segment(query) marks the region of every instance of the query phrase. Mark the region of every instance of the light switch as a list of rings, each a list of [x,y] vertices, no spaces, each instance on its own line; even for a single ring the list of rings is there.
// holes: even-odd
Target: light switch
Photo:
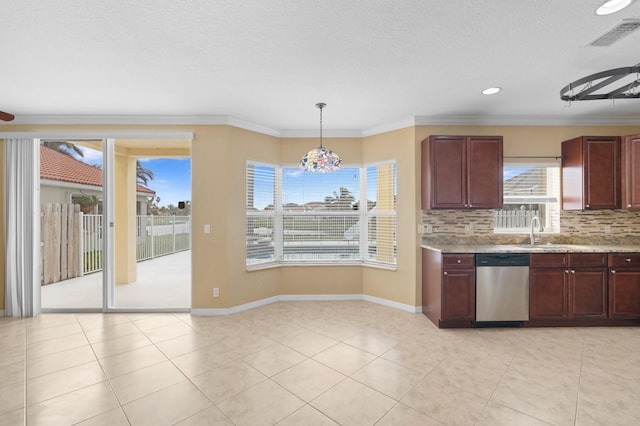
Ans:
[[[204,233],[206,234],[210,234],[211,232],[211,225],[209,224],[205,224],[204,227]]]

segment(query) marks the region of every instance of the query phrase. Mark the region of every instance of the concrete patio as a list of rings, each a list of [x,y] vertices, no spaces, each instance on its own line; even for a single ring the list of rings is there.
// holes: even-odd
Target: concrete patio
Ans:
[[[176,253],[137,263],[137,282],[115,286],[115,308],[144,308],[167,309],[183,309],[191,307],[191,250]],[[41,287],[41,305],[43,309],[73,309],[102,308],[102,271],[84,276]]]

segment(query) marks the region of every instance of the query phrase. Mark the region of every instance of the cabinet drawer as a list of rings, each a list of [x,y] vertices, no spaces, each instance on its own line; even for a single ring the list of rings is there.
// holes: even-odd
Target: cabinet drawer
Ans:
[[[442,254],[442,268],[474,268],[475,264],[475,254]]]
[[[567,267],[567,254],[561,253],[532,253],[530,256],[530,267]]]
[[[640,267],[640,253],[615,253],[609,254],[608,261],[608,266],[616,268],[635,268]]]
[[[569,267],[607,267],[607,253],[569,253]]]

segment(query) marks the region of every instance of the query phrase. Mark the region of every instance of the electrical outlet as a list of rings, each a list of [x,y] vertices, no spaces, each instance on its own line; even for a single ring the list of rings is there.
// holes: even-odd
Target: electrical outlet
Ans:
[[[210,234],[211,230],[211,225],[209,224],[205,224],[204,227],[204,233],[206,234]]]
[[[213,288],[213,297],[219,297],[219,288]]]
[[[429,234],[433,233],[433,225],[431,224],[427,224],[426,227],[426,233]]]
[[[604,228],[604,233],[606,234],[610,234],[611,232],[611,225],[605,225]]]

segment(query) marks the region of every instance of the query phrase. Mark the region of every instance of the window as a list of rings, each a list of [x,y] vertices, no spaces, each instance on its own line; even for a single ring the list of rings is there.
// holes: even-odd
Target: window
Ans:
[[[344,168],[339,171],[325,174],[308,173],[296,168],[283,167],[248,162],[246,172],[246,203],[247,225],[246,231],[247,249],[246,266],[251,269],[275,264],[370,263],[393,267],[396,263],[396,231],[395,212],[396,204],[395,163],[387,163],[364,168]]]
[[[275,195],[276,177],[276,170],[273,166],[254,164],[248,164],[246,170],[246,218],[247,222],[246,231],[246,266],[252,266],[272,263],[276,261],[274,238],[275,234],[274,230],[276,213],[275,207],[276,203]]]
[[[546,232],[560,232],[560,222],[560,169],[558,163],[548,164],[539,163],[533,164],[504,163],[504,204],[503,209],[495,210],[494,217],[494,232],[529,232],[531,220],[534,216],[538,216]]]
[[[365,262],[375,264],[396,264],[396,174],[395,163],[387,163],[367,168],[367,250]]]

